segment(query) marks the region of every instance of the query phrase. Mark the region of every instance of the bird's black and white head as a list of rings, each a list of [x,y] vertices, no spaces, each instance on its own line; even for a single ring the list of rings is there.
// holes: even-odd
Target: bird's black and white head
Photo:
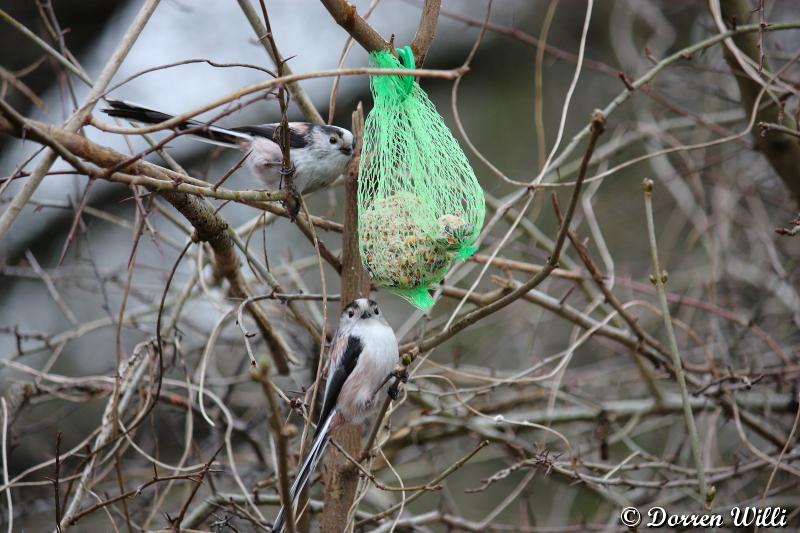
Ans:
[[[351,327],[357,324],[366,322],[375,321],[382,323],[387,323],[382,315],[378,305],[375,301],[365,298],[361,298],[353,301],[344,308],[340,318],[340,327]]]
[[[324,153],[331,158],[338,159],[343,166],[349,162],[353,154],[353,136],[351,132],[345,129],[336,126],[324,125],[311,125],[306,135],[310,144],[314,150]]]
[[[323,159],[329,162],[339,160],[343,166],[352,158],[353,150],[353,135],[349,130],[335,126],[296,122],[290,122],[289,126],[290,134],[289,142],[292,155],[306,153],[313,154],[313,157]],[[248,126],[236,128],[237,132],[248,134],[256,138],[263,137],[275,142],[279,142],[279,136],[278,123],[259,126]]]
[[[353,155],[353,136],[351,132],[339,127],[304,123],[291,123],[291,159],[296,168],[295,181],[295,186],[300,193],[306,194],[329,185],[340,175],[344,173]],[[266,159],[274,160],[276,156],[272,155]]]

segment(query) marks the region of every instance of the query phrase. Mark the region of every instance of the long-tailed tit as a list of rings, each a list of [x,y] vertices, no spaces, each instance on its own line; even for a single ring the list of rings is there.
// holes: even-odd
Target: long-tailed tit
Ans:
[[[309,194],[329,185],[344,172],[353,155],[353,134],[340,127],[307,123],[293,122],[289,124],[290,134],[290,158],[295,170],[293,186],[300,194]],[[192,129],[191,134],[200,141],[249,152],[246,162],[254,174],[272,188],[278,187],[281,182],[283,154],[275,136],[280,123],[224,128],[188,119],[173,128],[179,131]],[[147,124],[156,124],[173,118],[174,116],[123,101],[109,100],[111,108],[102,110],[109,115]]]
[[[329,350],[324,375],[327,381],[321,412],[311,447],[290,489],[290,500],[293,507],[300,493],[307,483],[324,451],[332,431],[346,422],[361,422],[377,404],[399,359],[398,344],[393,330],[381,315],[377,303],[362,297],[348,304],[342,312],[339,325]],[[282,531],[284,524],[284,508],[280,509],[273,526],[274,533]]]

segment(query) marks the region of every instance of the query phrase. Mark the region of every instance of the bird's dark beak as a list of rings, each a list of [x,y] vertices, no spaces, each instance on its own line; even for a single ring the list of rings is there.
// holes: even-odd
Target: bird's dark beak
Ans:
[[[366,319],[370,318],[371,315],[369,311],[366,311],[362,313],[361,316],[362,319]]]
[[[342,148],[340,148],[340,152],[347,156],[353,155],[352,154],[352,148],[346,147]]]

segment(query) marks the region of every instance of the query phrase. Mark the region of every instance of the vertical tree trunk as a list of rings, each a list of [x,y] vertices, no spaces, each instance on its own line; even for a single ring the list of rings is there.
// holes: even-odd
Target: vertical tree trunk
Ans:
[[[345,185],[344,224],[342,249],[341,306],[345,306],[352,300],[369,295],[370,279],[361,265],[358,247],[357,220],[357,183],[363,125],[363,110],[360,104],[353,114],[353,131],[356,141],[355,154],[347,176]],[[348,467],[348,461],[335,447],[329,446],[324,463],[325,505],[320,522],[321,533],[340,533],[345,530],[349,510],[353,502],[358,479],[358,470]],[[360,452],[363,429],[361,425],[347,424],[334,431],[332,438],[336,442],[352,456],[357,457]]]

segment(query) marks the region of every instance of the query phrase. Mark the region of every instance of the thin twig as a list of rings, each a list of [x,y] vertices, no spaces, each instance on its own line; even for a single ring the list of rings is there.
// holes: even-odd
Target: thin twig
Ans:
[[[92,125],[104,131],[129,135],[138,135],[172,128],[200,114],[232,102],[250,94],[261,92],[279,87],[295,81],[342,76],[385,76],[400,75],[449,80],[454,80],[466,74],[468,69],[458,68],[447,70],[423,69],[387,69],[363,67],[356,68],[331,69],[288,75],[247,86],[220,98],[156,124],[133,128],[118,127],[101,121],[95,117],[90,121]]]
[[[203,481],[210,470],[211,466],[219,453],[223,449],[224,445],[220,445],[206,463],[201,471],[197,475],[197,479],[194,485],[193,485],[190,493],[183,505],[179,514],[173,522],[174,525],[179,528],[186,514],[190,504],[203,482]]]
[[[1,451],[3,481],[6,494],[8,517],[7,532],[13,533],[13,520],[14,516],[11,489],[9,482],[9,470],[7,448],[7,440],[9,421],[7,405],[5,397],[0,397],[0,402],[2,406],[3,421],[2,426],[2,441],[0,441],[0,453]]]
[[[681,394],[684,408],[684,416],[688,431],[699,484],[700,497],[706,508],[710,510],[713,500],[713,494],[709,492],[705,477],[703,456],[696,425],[690,403],[684,370],[674,332],[665,290],[665,284],[667,280],[667,273],[661,269],[658,254],[652,205],[653,181],[646,178],[642,184],[644,192],[646,217],[653,272],[650,279],[657,288],[659,301],[666,330],[670,354],[672,358],[673,371]]]
[[[56,304],[67,319],[74,327],[78,326],[79,322],[75,315],[60,295],[51,277],[41,267],[33,254],[30,250],[26,250],[25,254],[26,258],[35,272],[39,275]]]
[[[761,121],[757,123],[761,136],[766,136],[767,132],[774,131],[786,134],[796,138],[800,138],[800,133],[797,129],[793,129],[783,125],[770,122]]]
[[[86,83],[87,85],[92,86],[92,82],[80,68],[75,65],[35,34],[22,24],[9,15],[6,11],[0,9],[0,18],[12,26],[35,44],[64,67]]]
[[[451,474],[461,468],[465,464],[476,454],[485,447],[489,445],[489,441],[484,440],[474,449],[466,455],[458,460],[438,475],[426,485],[430,486],[438,484]],[[367,524],[376,522],[392,514],[400,508],[401,503],[397,503],[391,507],[367,518],[363,519],[356,524],[356,527],[361,527]],[[420,490],[405,498],[405,505],[408,505],[422,495],[426,491]]]

